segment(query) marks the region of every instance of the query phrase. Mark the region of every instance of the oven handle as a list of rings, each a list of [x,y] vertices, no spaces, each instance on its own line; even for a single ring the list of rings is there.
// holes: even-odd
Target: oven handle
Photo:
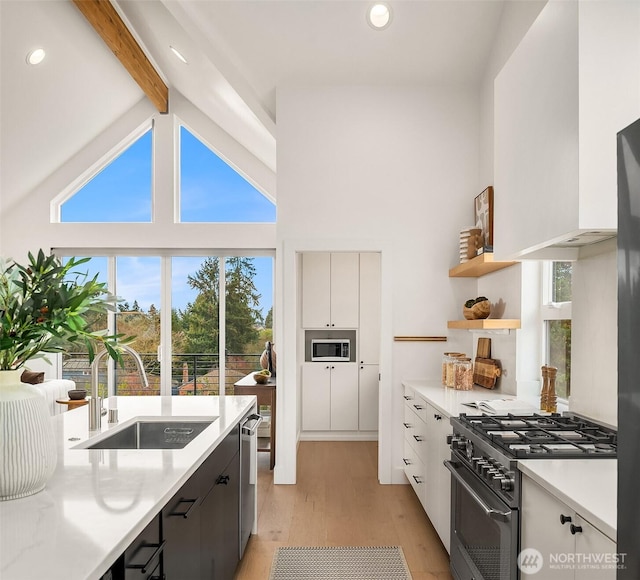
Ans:
[[[446,468],[451,472],[451,474],[456,480],[471,496],[483,510],[487,516],[493,519],[507,522],[510,520],[512,512],[511,511],[505,512],[493,509],[486,504],[473,489],[470,484],[463,479],[459,474],[455,466],[451,461],[446,460],[442,462]]]

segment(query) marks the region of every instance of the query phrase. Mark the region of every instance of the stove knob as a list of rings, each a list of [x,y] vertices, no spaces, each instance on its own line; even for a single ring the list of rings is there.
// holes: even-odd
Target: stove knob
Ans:
[[[501,480],[500,485],[501,492],[502,491],[507,492],[514,491],[515,481],[513,477],[506,476]]]
[[[484,463],[484,464],[480,466],[480,475],[485,478],[488,478],[490,470],[492,470],[492,466],[488,463]]]
[[[494,489],[499,490],[502,488],[501,483],[505,477],[501,474],[494,474],[491,480],[491,484]]]
[[[456,451],[460,451],[463,454],[467,453],[466,452],[467,444],[467,440],[463,437],[457,438],[453,437],[455,438],[452,441],[452,449]]]

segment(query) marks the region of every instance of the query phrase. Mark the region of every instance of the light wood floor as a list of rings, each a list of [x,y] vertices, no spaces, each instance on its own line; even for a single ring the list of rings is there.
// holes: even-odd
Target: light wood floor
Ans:
[[[398,545],[402,547],[414,580],[451,580],[448,556],[410,485],[380,485],[377,481],[377,442],[301,442],[298,451],[297,485],[272,485],[272,473],[268,468],[268,454],[259,454],[258,511],[258,534],[251,537],[244,557],[236,573],[235,580],[264,580],[268,579],[275,548],[282,546],[349,546]]]

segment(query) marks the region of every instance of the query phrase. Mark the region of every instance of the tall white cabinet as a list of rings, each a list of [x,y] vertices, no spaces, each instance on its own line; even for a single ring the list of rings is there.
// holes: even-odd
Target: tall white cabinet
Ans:
[[[376,436],[378,422],[380,327],[380,253],[366,253],[341,252],[327,253],[315,252],[301,254],[301,341],[308,343],[311,337],[338,337],[355,336],[351,344],[352,353],[350,362],[312,362],[308,359],[309,345],[305,344],[306,359],[301,366],[301,394],[302,436],[308,438],[359,439]],[[346,331],[344,336],[339,331]]]

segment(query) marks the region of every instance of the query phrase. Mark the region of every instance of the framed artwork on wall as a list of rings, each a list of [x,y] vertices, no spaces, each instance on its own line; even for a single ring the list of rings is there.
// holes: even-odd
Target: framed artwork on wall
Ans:
[[[493,251],[493,187],[489,186],[476,197],[474,205],[475,209],[475,226],[482,229],[482,245],[483,251],[488,252]]]

